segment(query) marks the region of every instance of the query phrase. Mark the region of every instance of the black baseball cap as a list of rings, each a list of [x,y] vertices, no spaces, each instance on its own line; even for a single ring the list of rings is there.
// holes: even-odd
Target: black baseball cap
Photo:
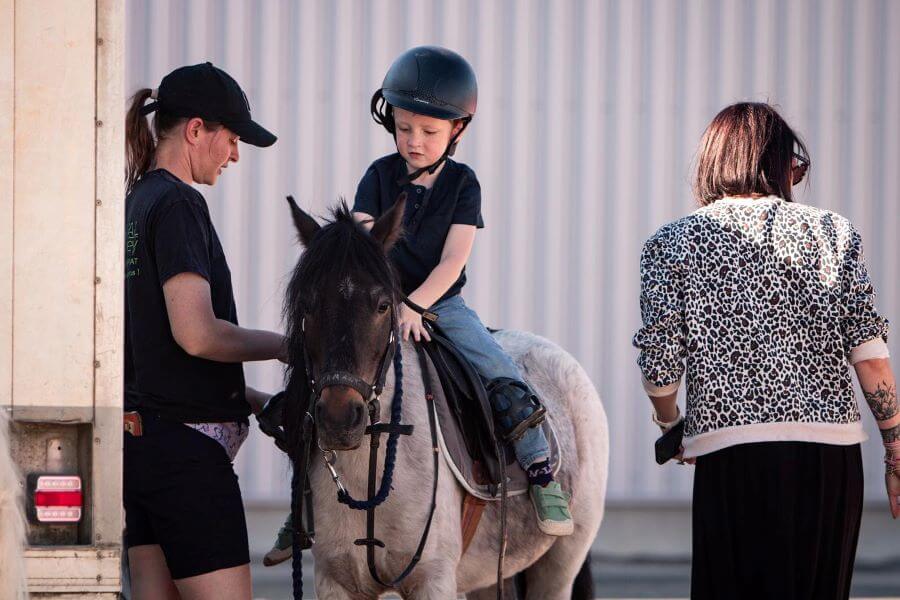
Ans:
[[[247,143],[261,147],[271,146],[276,140],[276,136],[251,119],[249,102],[246,95],[235,80],[224,71],[216,67],[210,62],[187,66],[176,69],[163,78],[158,89],[156,101],[143,107],[142,114],[148,114],[156,110],[161,110],[178,117],[190,118],[197,117],[210,121],[221,123]]]

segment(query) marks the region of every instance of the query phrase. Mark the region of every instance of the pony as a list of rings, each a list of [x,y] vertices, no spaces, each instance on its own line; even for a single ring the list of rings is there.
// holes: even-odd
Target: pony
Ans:
[[[402,235],[403,197],[368,230],[357,222],[344,201],[332,211],[332,219],[322,226],[289,197],[292,216],[303,251],[287,286],[284,309],[289,350],[284,411],[285,435],[295,475],[292,481],[295,540],[295,591],[297,595],[299,558],[297,498],[306,497],[297,473],[307,470],[316,525],[314,546],[316,594],[319,598],[357,600],[374,599],[391,590],[405,599],[490,598],[497,596],[495,567],[501,550],[499,502],[488,503],[470,547],[463,554],[460,526],[464,493],[443,457],[437,462],[438,480],[433,516],[419,563],[399,584],[380,584],[367,569],[366,547],[353,543],[366,535],[366,515],[335,500],[335,481],[346,487],[346,494],[365,495],[369,471],[369,443],[363,444],[366,433],[369,384],[374,390],[382,373],[383,399],[372,411],[384,424],[390,420],[396,390],[402,387],[402,424],[413,426],[413,433],[396,439],[388,498],[377,508],[376,535],[387,547],[376,548],[374,566],[382,582],[393,582],[415,554],[431,508],[434,457],[421,368],[412,342],[395,342],[397,311],[403,296],[387,254]],[[574,358],[549,341],[526,331],[498,331],[495,338],[518,363],[525,377],[544,403],[556,432],[564,462],[557,478],[572,494],[571,509],[576,527],[572,536],[554,538],[540,533],[528,495],[510,497],[504,574],[518,574],[520,598],[550,600],[590,597],[589,551],[603,518],[608,466],[608,426],[603,406],[590,379]],[[302,454],[304,424],[315,423],[316,440],[307,440],[312,450]],[[384,368],[393,343],[396,347],[395,368]],[[378,448],[378,464],[384,464],[391,444]]]
[[[26,524],[22,502],[22,488],[18,471],[11,455],[8,417],[5,410],[0,406],[0,598],[13,600],[27,598],[27,586],[23,556],[26,537]]]

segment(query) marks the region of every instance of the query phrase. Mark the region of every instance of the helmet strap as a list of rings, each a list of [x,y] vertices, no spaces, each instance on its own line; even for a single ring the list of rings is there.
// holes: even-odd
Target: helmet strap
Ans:
[[[373,95],[370,104],[370,112],[374,121],[383,127],[396,138],[395,127],[393,116],[393,112],[389,104],[384,97],[380,88]]]

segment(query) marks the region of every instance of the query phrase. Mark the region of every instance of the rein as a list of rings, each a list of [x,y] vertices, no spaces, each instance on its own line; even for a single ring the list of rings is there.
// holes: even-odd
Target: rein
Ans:
[[[433,392],[430,379],[427,374],[427,365],[424,349],[416,345],[416,350],[422,367],[432,446],[433,468],[432,494],[428,517],[415,552],[409,563],[395,579],[387,582],[380,577],[375,562],[375,547],[385,548],[385,543],[375,537],[375,507],[388,496],[396,455],[396,439],[401,434],[411,434],[413,427],[399,425],[402,399],[402,370],[399,348],[396,355],[395,366],[397,381],[391,423],[386,427],[377,422],[378,413],[370,408],[370,419],[373,423],[365,430],[371,437],[368,482],[368,502],[358,503],[362,510],[366,510],[366,537],[355,540],[354,545],[366,546],[367,565],[371,576],[376,583],[387,588],[394,587],[408,576],[420,560],[426,544],[436,507],[439,467],[439,451],[436,428]],[[385,465],[380,492],[375,495],[375,476],[380,433],[389,432],[388,445],[386,451]],[[343,502],[352,508],[357,508],[354,504]],[[408,428],[408,433],[399,429]]]
[[[375,508],[384,502],[390,494],[399,436],[413,434],[413,426],[401,424],[403,394],[402,379],[402,356],[396,331],[396,310],[391,311],[391,333],[374,382],[370,384],[354,374],[342,371],[327,372],[316,382],[305,342],[305,318],[301,323],[301,328],[304,363],[311,390],[303,422],[301,459],[292,476],[293,598],[302,598],[302,551],[313,546],[311,498],[307,499],[308,473],[313,438],[317,437],[312,410],[325,388],[338,385],[353,387],[367,402],[370,424],[364,432],[370,439],[367,497],[366,501],[354,500],[343,484],[335,467],[336,451],[319,447],[323,454],[323,460],[337,488],[337,500],[352,509],[366,511],[366,537],[355,540],[353,544],[366,547],[367,566],[372,579],[382,587],[391,588],[403,581],[413,570],[422,557],[435,513],[439,471],[439,450],[433,388],[425,350],[420,344],[415,346],[421,369],[428,415],[432,450],[433,475],[431,501],[427,519],[414,555],[398,577],[386,583],[379,574],[375,560],[375,547],[385,548],[386,544],[375,536]],[[504,449],[500,443],[497,448],[501,469],[501,513],[500,544],[497,569],[497,598],[503,597],[503,567],[506,550],[507,528],[507,490]],[[391,362],[395,372],[395,387],[391,407],[391,421],[387,424],[380,422],[380,398]],[[376,475],[380,435],[388,433],[381,484],[376,493]],[[403,301],[430,323],[437,322],[437,315],[417,305],[404,296]],[[304,527],[300,519],[306,502],[310,532]]]

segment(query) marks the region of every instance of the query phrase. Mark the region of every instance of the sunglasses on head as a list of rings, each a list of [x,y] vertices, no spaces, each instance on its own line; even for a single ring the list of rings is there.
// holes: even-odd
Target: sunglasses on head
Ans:
[[[795,185],[801,182],[805,176],[810,164],[809,158],[795,151],[792,154],[792,158],[797,162],[796,166],[792,164],[791,170],[792,180],[792,185]]]

